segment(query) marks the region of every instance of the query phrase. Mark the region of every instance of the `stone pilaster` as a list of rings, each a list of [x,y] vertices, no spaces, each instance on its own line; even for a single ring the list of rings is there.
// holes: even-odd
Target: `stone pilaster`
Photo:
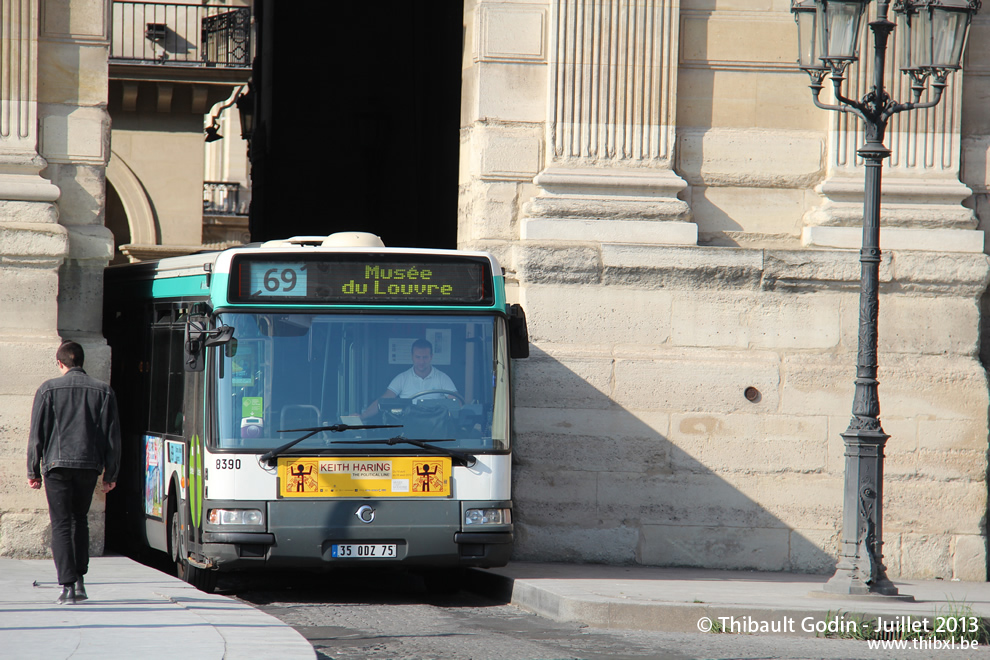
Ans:
[[[4,202],[0,219],[6,223],[15,218],[24,224],[51,223],[58,219],[54,204],[60,190],[38,174],[47,164],[38,152],[38,42],[39,0],[0,0],[0,70],[0,199]]]
[[[550,78],[546,141],[547,167],[534,179],[541,192],[525,206],[522,239],[546,240],[564,236],[572,240],[644,243],[697,244],[697,231],[687,204],[677,196],[687,185],[673,170],[679,11],[679,0],[611,0],[593,3],[580,0],[553,0],[550,22]]]
[[[512,270],[508,247],[519,236],[519,208],[534,192],[533,180],[543,167],[546,106],[548,43],[547,32],[550,10],[548,2],[509,2],[502,0],[465,0],[465,56],[462,72],[461,139],[458,244],[463,249],[485,249],[493,252]]]
[[[98,0],[45,0],[39,37],[43,55],[40,61],[40,76],[46,83],[38,102],[41,125],[41,151],[50,165],[44,173],[61,189],[59,222],[68,232],[69,252],[59,271],[59,287],[57,300],[59,336],[82,343],[86,352],[86,369],[90,375],[108,382],[110,377],[110,352],[102,333],[103,271],[113,255],[113,234],[104,226],[106,169],[110,154],[110,124],[107,110],[110,31],[109,3]],[[98,494],[90,513],[91,551],[101,553],[103,548],[104,498]],[[72,75],[57,75],[61,70],[70,70]],[[69,61],[77,63],[75,68],[66,65]]]
[[[0,0],[0,311],[0,424],[0,483],[4,484],[0,508],[0,555],[39,555],[46,552],[48,534],[44,495],[26,488],[25,451],[33,391],[44,379],[57,375],[52,356],[59,342],[57,326],[58,269],[68,251],[67,231],[57,222],[59,189],[40,174],[47,164],[38,149],[38,43],[40,0]]]

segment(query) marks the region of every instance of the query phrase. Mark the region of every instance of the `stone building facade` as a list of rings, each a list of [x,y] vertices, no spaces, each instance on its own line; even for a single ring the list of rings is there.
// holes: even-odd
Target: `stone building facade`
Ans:
[[[856,120],[814,108],[805,75],[796,68],[796,31],[788,0],[475,0],[466,9],[459,244],[498,253],[527,312],[534,357],[516,364],[516,558],[823,572],[833,571],[841,526],[844,460],[841,433],[849,424],[856,360],[863,170],[854,153],[864,138]],[[982,301],[990,273],[980,221],[989,222],[986,99],[990,90],[990,53],[984,44],[990,17],[984,14],[973,25],[965,74],[956,73],[940,108],[895,118],[887,142],[894,152],[884,172],[879,365],[881,419],[886,432],[885,557],[890,576],[986,579],[988,390],[980,356]],[[860,67],[850,74],[857,98],[865,94],[867,71]],[[895,98],[908,90],[893,65],[890,83]]]
[[[796,68],[796,31],[787,0],[465,0],[458,244],[495,252],[528,316],[533,356],[515,364],[516,559],[831,572],[837,555],[843,487],[843,431],[849,423],[855,373],[862,201],[861,129],[853,120],[814,108],[804,75]],[[990,221],[990,118],[985,109],[990,90],[990,12],[975,20],[964,73],[956,73],[939,109],[898,116],[890,129],[884,181],[880,316],[881,420],[887,433],[885,555],[890,576],[986,580],[988,385],[981,355],[985,296],[990,272],[982,225]],[[40,554],[46,549],[44,497],[23,488],[23,450],[32,393],[55,370],[51,356],[61,336],[84,340],[92,373],[106,376],[107,353],[98,318],[101,269],[113,252],[102,214],[107,147],[107,9],[100,0],[0,0],[4,53],[17,52],[19,60],[0,59],[0,97],[0,307],[0,372],[0,554]],[[859,96],[865,93],[866,69],[850,74]],[[891,65],[890,88],[903,97],[903,81]]]

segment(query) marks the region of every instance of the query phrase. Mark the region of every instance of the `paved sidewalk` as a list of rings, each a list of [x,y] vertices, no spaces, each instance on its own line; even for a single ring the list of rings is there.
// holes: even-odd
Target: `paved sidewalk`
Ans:
[[[315,650],[298,632],[274,618],[238,601],[219,595],[206,594],[177,579],[123,557],[93,557],[85,580],[89,600],[73,605],[54,604],[60,592],[52,560],[21,560],[0,558],[0,656],[6,660],[116,659],[168,660],[315,659]]]
[[[705,632],[708,625],[721,625],[726,632],[779,634],[810,637],[821,636],[820,626],[848,626],[856,614],[876,615],[898,626],[927,620],[932,627],[938,615],[967,623],[972,615],[990,620],[990,584],[930,580],[895,581],[902,595],[913,596],[913,600],[828,597],[820,591],[828,576],[691,569],[513,562],[505,568],[471,571],[470,587],[555,620],[578,622],[594,627],[675,632]],[[121,658],[198,660],[203,659],[315,659],[313,647],[297,632],[276,619],[231,598],[205,594],[179,580],[122,557],[93,557],[86,585],[91,600],[75,605],[56,605],[59,590],[52,561],[0,559],[0,657],[6,659]],[[990,648],[982,646],[965,657],[990,657]]]
[[[915,625],[927,617],[932,628],[938,615],[956,618],[942,625],[971,625],[970,614],[990,619],[990,584],[933,580],[895,580],[901,594],[914,597],[913,602],[882,597],[835,597],[822,593],[822,586],[830,576],[695,569],[512,562],[505,568],[475,571],[473,577],[477,589],[554,620],[584,623],[592,627],[677,632],[696,632],[721,623],[726,632],[765,632],[814,637],[819,626],[847,626],[854,613],[879,616],[895,625]],[[764,622],[770,630],[757,630]],[[729,630],[734,623],[739,629]]]

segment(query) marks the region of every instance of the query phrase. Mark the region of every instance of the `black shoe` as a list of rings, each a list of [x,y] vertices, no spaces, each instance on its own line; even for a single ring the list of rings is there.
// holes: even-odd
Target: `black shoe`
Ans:
[[[75,586],[75,600],[78,601],[88,600],[88,596],[86,592],[84,583],[83,576],[80,575],[77,579]]]
[[[76,590],[74,582],[73,584],[64,585],[61,593],[57,600],[57,604],[76,604]]]

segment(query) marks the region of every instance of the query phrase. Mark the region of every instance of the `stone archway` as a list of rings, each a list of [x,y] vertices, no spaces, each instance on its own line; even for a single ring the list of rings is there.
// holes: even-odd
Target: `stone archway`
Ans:
[[[153,246],[159,243],[154,213],[150,200],[142,184],[133,171],[119,155],[112,151],[106,171],[107,181],[119,198],[129,229],[129,245],[140,246]],[[121,246],[120,242],[123,237],[115,235],[118,242],[118,250]]]

